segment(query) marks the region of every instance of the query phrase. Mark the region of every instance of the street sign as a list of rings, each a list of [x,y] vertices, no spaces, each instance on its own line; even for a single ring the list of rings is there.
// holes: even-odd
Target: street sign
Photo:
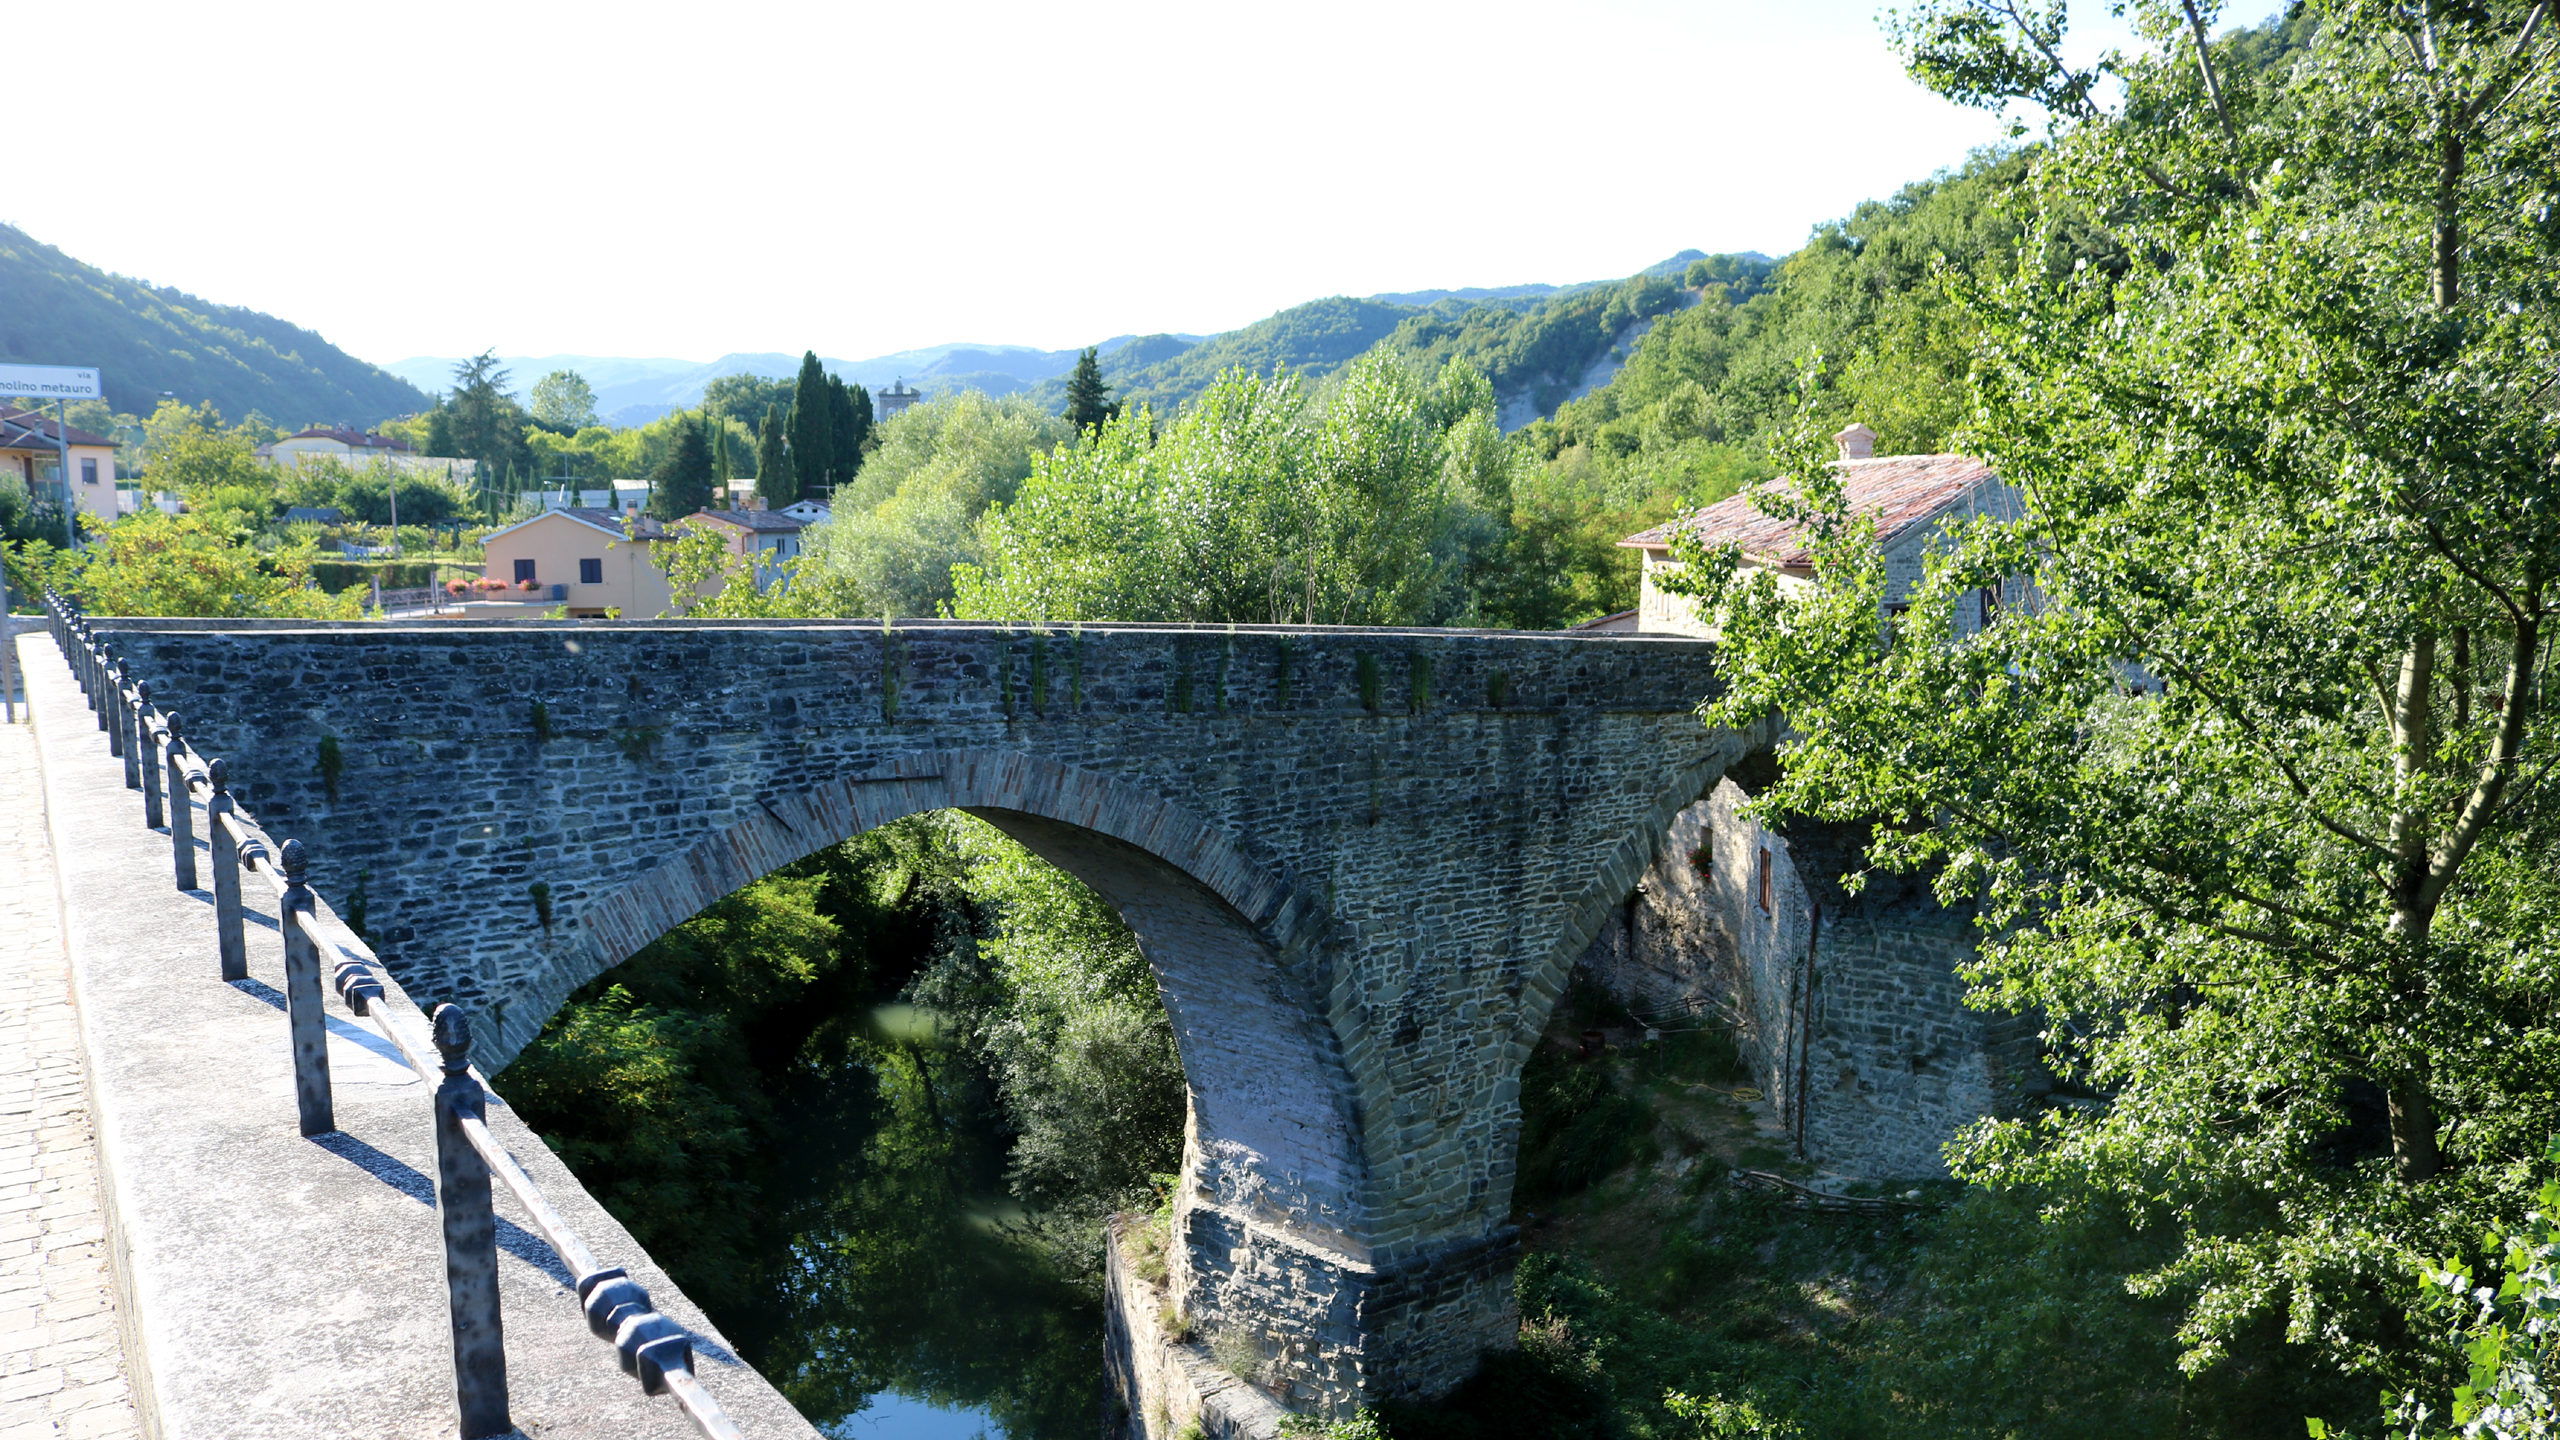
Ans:
[[[94,367],[47,366],[0,363],[0,396],[37,397],[48,400],[79,398],[102,398],[99,368]]]

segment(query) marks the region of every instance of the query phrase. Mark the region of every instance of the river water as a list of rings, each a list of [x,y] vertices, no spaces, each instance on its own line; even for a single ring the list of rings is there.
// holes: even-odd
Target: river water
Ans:
[[[1024,1237],[1024,1217],[1002,1184],[1005,1146],[989,1086],[962,1057],[927,1046],[881,1042],[873,1031],[817,1046],[780,1099],[791,1147],[764,1188],[769,1222],[750,1262],[763,1279],[750,1296],[711,1313],[730,1339],[822,1432],[850,1440],[1086,1440],[1096,1432],[1102,1395],[1102,1318],[1099,1291]]]

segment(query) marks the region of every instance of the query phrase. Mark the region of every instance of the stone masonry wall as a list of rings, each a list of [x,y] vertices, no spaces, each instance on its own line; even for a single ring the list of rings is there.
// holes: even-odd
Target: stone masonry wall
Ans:
[[[1861,894],[1850,895],[1838,877],[1862,864],[1864,829],[1800,823],[1781,833],[1742,817],[1747,792],[1730,778],[1672,820],[1620,923],[1604,930],[1582,963],[1593,977],[1648,1018],[1711,1013],[1732,1028],[1750,1070],[1807,1158],[1837,1173],[1879,1178],[1935,1178],[1947,1173],[1941,1146],[1959,1130],[1982,1116],[2013,1113],[2050,1084],[2037,1061],[2032,1022],[1968,1009],[1959,969],[1975,952],[1971,915],[1943,910],[1917,879],[1876,874]],[[1769,906],[1761,906],[1762,851],[1769,856]]]
[[[1302,1375],[1332,1408],[1369,1395],[1438,1392],[1465,1376],[1483,1346],[1508,1343],[1506,1221],[1517,1140],[1518,1071],[1575,959],[1637,881],[1662,830],[1744,747],[1698,723],[1692,707],[1714,687],[1711,646],[1665,637],[1330,630],[675,622],[544,624],[101,621],[206,755],[227,757],[245,803],[272,832],[312,846],[315,882],[363,926],[412,994],[468,1001],[489,1021],[495,1070],[573,989],[710,902],[793,858],[905,813],[957,806],[985,815],[1121,903],[1157,968],[1193,1094],[1195,1128],[1182,1194],[1226,1247],[1191,1237],[1198,1273],[1296,1274],[1287,1286],[1236,1289],[1239,1305],[1280,1305],[1343,1353],[1341,1366]],[[1223,1288],[1202,1282],[1205,1321]]]

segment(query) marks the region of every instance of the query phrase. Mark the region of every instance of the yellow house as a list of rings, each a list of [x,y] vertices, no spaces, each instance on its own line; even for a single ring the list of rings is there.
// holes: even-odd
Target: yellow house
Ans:
[[[504,595],[550,606],[565,604],[571,618],[603,618],[609,610],[634,619],[655,618],[670,609],[671,584],[653,551],[656,543],[671,538],[666,528],[651,518],[600,509],[550,510],[489,533],[484,539],[487,576],[511,585]]]
[[[65,477],[61,474],[62,446],[68,446],[69,498],[82,514],[102,524],[115,520],[126,508],[119,503],[114,442],[74,427],[64,427],[43,411],[0,406],[0,466],[25,481],[30,494],[40,499],[61,499]]]

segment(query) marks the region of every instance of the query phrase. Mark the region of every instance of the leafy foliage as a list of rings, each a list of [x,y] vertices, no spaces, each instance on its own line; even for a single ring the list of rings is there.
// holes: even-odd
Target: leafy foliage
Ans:
[[[2014,93],[2055,107],[2055,132],[2020,179],[2015,265],[1951,283],[1976,346],[1974,405],[1957,438],[2027,494],[2024,518],[1954,533],[1891,626],[1873,532],[1847,518],[1819,440],[1825,399],[1813,393],[1766,502],[1812,534],[1820,588],[1791,598],[1726,555],[1688,555],[1725,637],[1720,721],[1784,712],[1796,731],[1771,808],[1844,821],[1878,816],[1874,863],[1935,873],[1945,896],[1979,895],[1993,933],[1974,976],[1981,1004],[2047,1016],[2051,1061],[2106,1104],[1982,1124],[1956,1150],[1960,1174],[2162,1224],[2177,1246],[2133,1279],[2138,1294],[2177,1302],[2190,1375],[2314,1365],[2330,1381],[2433,1387],[2451,1357],[2412,1338],[2413,1269],[2524,1209],[2523,1175],[2555,1127],[2555,1035],[2540,996],[2553,967],[2551,742],[2539,718],[2560,543],[2551,496],[2560,437],[2546,399],[2559,230],[2546,217],[2560,94],[2548,33],[2528,36],[2522,5],[2427,12],[2370,2],[2316,5],[2317,38],[2274,71],[2215,66],[2182,11],[2146,11],[2157,49],[2105,62],[2125,95],[2061,70],[2007,5],[1946,3],[1905,18],[1914,71],[1964,98]],[[1997,586],[2032,586],[1985,631],[1960,634],[1958,610]]]
[[[1466,462],[1500,457],[1472,444],[1491,431],[1490,398],[1480,378],[1458,366],[1427,387],[1389,357],[1370,357],[1351,367],[1319,416],[1298,381],[1229,371],[1159,438],[1150,409],[1126,411],[1082,444],[1046,455],[1013,502],[990,512],[982,533],[985,561],[955,570],[955,614],[1025,620],[1156,619],[1318,623],[1388,623],[1450,616],[1464,610],[1460,578],[1482,525]]]
[[[561,370],[549,373],[536,382],[532,390],[530,411],[532,418],[545,425],[573,432],[598,423],[594,392],[588,382],[575,371]]]

